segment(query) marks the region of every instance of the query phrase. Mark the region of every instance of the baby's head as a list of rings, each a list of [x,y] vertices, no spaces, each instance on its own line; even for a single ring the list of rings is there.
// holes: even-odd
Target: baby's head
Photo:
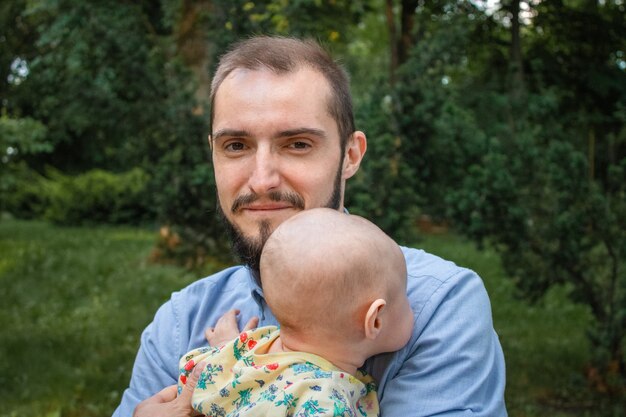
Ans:
[[[328,342],[351,344],[362,342],[367,345],[368,355],[399,349],[406,344],[412,331],[413,317],[406,294],[406,266],[404,257],[398,245],[379,228],[363,218],[329,209],[320,208],[303,211],[282,223],[272,234],[265,244],[260,263],[261,278],[266,299],[281,326],[282,337],[289,336],[300,340],[314,338]]]

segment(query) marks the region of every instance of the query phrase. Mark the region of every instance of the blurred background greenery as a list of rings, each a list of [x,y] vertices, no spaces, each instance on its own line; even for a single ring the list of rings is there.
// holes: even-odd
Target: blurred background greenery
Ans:
[[[358,127],[368,133],[369,149],[360,173],[348,184],[347,208],[370,218],[403,244],[420,247],[476,270],[484,279],[492,300],[494,319],[507,358],[507,403],[511,416],[625,416],[626,402],[626,54],[626,6],[623,0],[541,0],[461,1],[379,0],[147,1],[7,0],[0,3],[0,369],[0,415],[110,416],[128,381],[141,330],[171,292],[233,261],[215,214],[214,182],[208,146],[208,84],[217,58],[233,40],[258,33],[305,36],[320,40],[351,72]]]

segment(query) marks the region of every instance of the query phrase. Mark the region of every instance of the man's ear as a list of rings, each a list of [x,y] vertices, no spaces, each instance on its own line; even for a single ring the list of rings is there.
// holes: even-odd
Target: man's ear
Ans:
[[[343,163],[342,176],[343,180],[350,178],[358,171],[359,167],[367,148],[367,140],[365,134],[361,131],[355,131],[349,139],[347,144]]]
[[[383,299],[377,299],[373,302],[372,302],[366,314],[364,325],[365,334],[367,338],[373,340],[377,338],[381,331],[382,327],[382,321],[380,315],[382,311],[386,304],[386,301]]]

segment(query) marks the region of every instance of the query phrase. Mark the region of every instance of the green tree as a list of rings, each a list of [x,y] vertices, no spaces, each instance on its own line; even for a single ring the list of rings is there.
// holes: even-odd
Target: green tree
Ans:
[[[618,2],[540,2],[502,1],[497,10],[486,10],[479,2],[461,1],[419,2],[412,20],[411,46],[406,60],[397,69],[394,88],[386,99],[391,112],[386,122],[372,118],[388,132],[380,141],[388,156],[377,158],[382,167],[375,178],[387,185],[374,195],[382,204],[386,220],[400,218],[385,229],[395,234],[409,223],[414,212],[386,197],[401,189],[398,201],[417,203],[421,212],[453,221],[456,228],[482,243],[489,242],[499,251],[510,274],[514,276],[521,294],[536,301],[553,285],[565,285],[574,301],[588,305],[596,320],[589,332],[592,343],[595,367],[603,377],[599,386],[614,393],[623,392],[626,379],[624,360],[624,337],[626,333],[626,245],[624,174],[626,151],[624,139],[624,116],[626,84],[624,5]],[[357,195],[362,207],[375,207],[364,192]],[[391,167],[403,167],[407,175],[393,177]],[[372,191],[373,183],[361,180]],[[383,92],[375,102],[382,103]]]
[[[567,4],[556,1],[537,4],[533,9],[536,14],[520,31],[524,35],[516,41],[513,30],[491,29],[492,40],[500,47],[485,55],[483,64],[464,74],[465,83],[473,88],[456,87],[463,93],[454,101],[464,109],[470,109],[464,131],[473,125],[482,131],[482,152],[466,160],[464,166],[466,173],[455,187],[443,185],[448,215],[454,219],[457,227],[480,242],[491,242],[501,252],[506,268],[515,278],[521,294],[531,300],[537,300],[552,286],[565,285],[573,301],[588,305],[596,321],[588,331],[593,348],[594,365],[602,377],[597,383],[598,388],[617,394],[623,393],[626,380],[624,349],[626,330],[626,238],[624,177],[626,162],[624,135],[624,103],[626,99],[626,66],[617,58],[625,47],[623,6],[616,3],[599,4],[586,2]],[[508,2],[500,12],[511,18],[514,6]],[[497,16],[488,20],[500,25]],[[515,41],[519,50],[511,53]],[[475,87],[488,91],[477,94]],[[437,119],[445,122],[441,112]],[[438,141],[444,136],[435,134]]]
[[[391,100],[395,121],[402,143],[399,153],[402,163],[413,171],[407,184],[420,199],[420,210],[436,218],[444,218],[446,212],[445,197],[449,190],[454,188],[465,175],[466,162],[474,160],[484,152],[486,140],[484,133],[476,121],[471,107],[466,104],[468,97],[477,93],[468,81],[475,57],[471,55],[474,43],[480,40],[480,30],[486,18],[471,2],[435,2],[428,5],[420,5],[415,14],[414,45],[407,60],[398,70],[397,81]]]
[[[93,167],[117,170],[135,164],[145,148],[150,126],[158,119],[165,92],[163,88],[163,55],[158,53],[158,40],[140,4],[124,2],[108,3],[65,0],[55,1],[28,2],[20,16],[36,29],[35,52],[26,63],[28,73],[10,98],[13,106],[41,121],[48,129],[48,138],[56,147],[49,155],[30,163],[39,167],[49,164],[66,171],[78,172]]]

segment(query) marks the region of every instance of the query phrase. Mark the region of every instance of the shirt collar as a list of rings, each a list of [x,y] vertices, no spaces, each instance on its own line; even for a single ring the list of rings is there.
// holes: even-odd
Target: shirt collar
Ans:
[[[249,267],[245,266],[246,274],[247,272],[248,282],[252,298],[262,311],[265,303],[264,296],[262,288],[254,277]]]

